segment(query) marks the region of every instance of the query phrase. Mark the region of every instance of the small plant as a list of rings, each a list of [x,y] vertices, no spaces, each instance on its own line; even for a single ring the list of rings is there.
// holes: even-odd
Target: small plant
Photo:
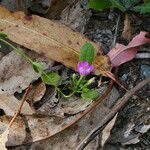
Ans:
[[[72,77],[72,86],[68,88],[71,91],[69,95],[64,94],[60,88],[59,89],[58,84],[60,81],[61,77],[55,72],[50,72],[46,73],[44,70],[44,66],[42,63],[35,61],[34,61],[26,54],[20,49],[15,47],[4,39],[8,36],[4,33],[0,32],[0,41],[6,44],[12,48],[16,53],[20,55],[31,64],[32,64],[34,71],[40,74],[42,81],[46,84],[54,86],[55,88],[58,92],[60,94],[66,98],[73,96],[75,94],[81,94],[81,97],[86,100],[90,100],[95,99],[98,95],[98,94],[95,90],[91,89],[88,88],[88,87],[94,80],[94,78],[92,78],[88,80],[86,80],[86,76],[92,72],[94,68],[94,67],[92,64],[94,60],[94,48],[92,44],[90,43],[86,43],[82,46],[81,51],[80,57],[80,61],[77,66],[78,74],[79,72],[80,76],[79,78],[77,74],[73,74]]]
[[[141,13],[150,13],[150,0],[143,0],[143,2],[140,1],[142,0],[89,0],[88,7],[89,8],[91,8],[97,10],[102,10],[110,8],[117,8],[123,12],[131,11],[135,11]]]

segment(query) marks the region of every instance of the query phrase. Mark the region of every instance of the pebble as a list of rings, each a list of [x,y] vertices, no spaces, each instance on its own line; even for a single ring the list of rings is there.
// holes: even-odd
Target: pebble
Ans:
[[[150,77],[150,66],[146,65],[141,65],[140,70],[140,75],[142,79],[144,79]]]
[[[146,78],[150,77],[150,66],[146,65],[141,65],[140,70],[140,75],[142,80],[146,79]],[[148,89],[150,89],[150,84],[149,84],[145,87]]]

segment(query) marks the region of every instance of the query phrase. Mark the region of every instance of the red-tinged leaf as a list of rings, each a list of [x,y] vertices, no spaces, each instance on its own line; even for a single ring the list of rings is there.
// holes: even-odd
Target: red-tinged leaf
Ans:
[[[141,46],[147,43],[150,43],[150,39],[145,37],[145,35],[148,33],[144,32],[140,32],[140,34],[136,35],[128,45],[126,46],[122,44],[118,44],[118,42],[115,47],[115,48],[112,49],[108,54],[109,57],[113,67],[116,67],[128,61],[132,60],[135,56],[138,50],[139,50],[139,46]]]

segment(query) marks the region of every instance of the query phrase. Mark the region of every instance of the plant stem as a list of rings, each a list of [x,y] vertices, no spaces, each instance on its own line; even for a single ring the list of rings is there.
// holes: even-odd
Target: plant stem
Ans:
[[[78,80],[76,87],[75,85],[75,90],[77,90],[82,80],[83,80],[85,76],[80,76],[79,81]]]
[[[91,141],[98,135],[101,130],[102,128],[103,130],[103,126],[107,124],[105,123],[109,123],[107,122],[121,109],[130,99],[130,97],[134,95],[134,92],[135,94],[138,90],[142,89],[142,87],[149,83],[150,83],[150,78],[146,78],[146,79],[137,84],[133,89],[129,91],[121,98],[117,101],[111,109],[109,113],[105,116],[97,126],[91,131],[89,133],[85,138],[86,139],[83,139],[81,143],[77,146],[76,150],[83,150],[89,143]]]
[[[0,41],[1,41],[9,46],[14,49],[15,52],[20,55],[25,59],[32,64],[33,64],[33,60],[23,52],[21,52],[21,50],[13,46],[13,45],[6,41],[2,39],[0,39]]]
[[[5,40],[4,39],[0,39],[0,41],[1,41],[6,44],[12,48],[13,48],[13,49],[16,53],[20,55],[30,63],[33,64],[34,62],[31,58],[19,49],[14,46]],[[85,76],[81,76],[78,82],[77,81],[77,86],[76,84],[72,93],[68,95],[66,95],[56,86],[54,86],[57,91],[61,93],[61,95],[62,95],[66,98],[68,98],[74,95],[78,89],[79,86],[84,77]],[[44,73],[44,69],[41,73],[42,74],[44,74],[48,79],[49,77],[46,73],[45,71]]]

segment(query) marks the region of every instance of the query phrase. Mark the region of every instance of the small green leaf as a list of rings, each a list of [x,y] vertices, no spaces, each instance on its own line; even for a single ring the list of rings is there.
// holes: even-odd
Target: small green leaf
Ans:
[[[92,64],[94,60],[94,48],[92,44],[90,43],[85,43],[81,48],[80,57],[80,61],[87,61]]]
[[[140,5],[134,7],[133,10],[137,12],[140,12],[142,14],[146,13],[150,13],[150,1],[146,1],[146,2]]]
[[[45,69],[44,68],[43,64],[42,64],[38,62],[32,62],[32,66],[35,71],[35,72],[39,73],[43,73],[41,72]]]
[[[103,10],[111,7],[111,4],[109,0],[89,0],[88,4],[88,8],[91,8],[97,10]]]
[[[51,73],[44,74],[43,73],[41,77],[44,82],[49,85],[57,86],[58,82],[60,81],[60,77],[57,73],[53,72],[49,72]]]
[[[121,10],[122,12],[126,11],[125,5],[124,7],[119,0],[110,0],[112,4],[113,9],[114,8],[117,8]]]
[[[122,4],[126,9],[127,10],[131,9],[132,11],[133,7],[133,6],[137,5],[141,0],[121,0]]]
[[[87,91],[82,93],[81,96],[83,99],[88,100],[92,100],[98,97],[98,93],[94,90],[90,90],[90,89]]]
[[[86,85],[82,90],[82,93],[86,93],[91,89],[87,88],[87,87]]]
[[[74,86],[77,81],[77,77],[75,73],[73,73],[72,78]]]
[[[3,39],[7,37],[7,34],[6,34],[2,32],[0,32],[0,38]]]

